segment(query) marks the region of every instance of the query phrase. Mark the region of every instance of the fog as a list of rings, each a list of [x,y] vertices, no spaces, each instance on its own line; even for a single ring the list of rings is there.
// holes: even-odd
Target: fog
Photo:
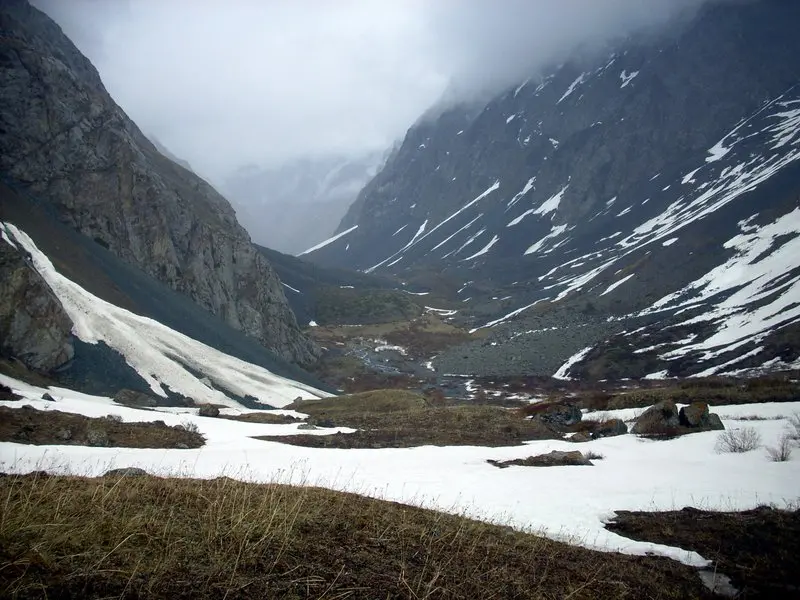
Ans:
[[[463,99],[488,90],[494,91],[535,74],[544,65],[564,60],[577,48],[590,49],[619,36],[664,23],[696,9],[707,0],[411,0],[383,1],[365,0],[34,0],[34,4],[52,16],[98,69],[109,92],[146,133],[154,135],[176,155],[187,160],[200,173],[217,182],[242,165],[274,166],[299,157],[332,154],[354,155],[385,148],[402,136],[408,127],[447,91]]]

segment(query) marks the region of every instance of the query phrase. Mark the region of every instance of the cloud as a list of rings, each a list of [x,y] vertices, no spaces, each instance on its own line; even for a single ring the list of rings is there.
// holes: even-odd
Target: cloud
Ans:
[[[704,0],[403,0],[380,2],[369,0],[95,0],[33,0],[35,4],[50,14],[97,67],[109,92],[146,133],[153,133],[175,154],[189,161],[198,171],[218,181],[235,168],[248,164],[273,165],[302,156],[333,153],[359,153],[388,147],[449,87],[467,95],[525,78],[544,64],[562,59],[578,45],[590,46],[650,25],[662,23],[685,10],[698,7]]]

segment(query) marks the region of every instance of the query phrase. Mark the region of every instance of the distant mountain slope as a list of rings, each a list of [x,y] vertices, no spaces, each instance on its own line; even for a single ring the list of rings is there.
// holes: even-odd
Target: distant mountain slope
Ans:
[[[302,364],[312,362],[318,350],[299,330],[276,275],[262,255],[256,251],[227,201],[203,180],[162,155],[108,95],[94,67],[65,36],[54,22],[24,0],[9,0],[0,4],[0,173],[8,181],[51,203],[60,220],[124,260],[164,283],[289,360]]]
[[[460,281],[461,319],[493,330],[486,340],[441,356],[438,364],[444,372],[495,373],[590,374],[597,377],[685,374],[793,364],[800,356],[800,340],[789,334],[800,320],[800,211],[800,36],[800,3],[777,0],[711,4],[694,20],[653,37],[624,40],[612,53],[592,61],[568,62],[543,77],[523,81],[482,106],[456,107],[430,115],[410,129],[402,146],[363,191],[338,229],[347,234],[307,256],[316,262],[411,278],[422,269],[438,269],[444,277]],[[781,343],[765,343],[780,334]]]
[[[382,153],[371,153],[357,157],[337,156],[301,159],[275,168],[248,167],[238,170],[225,180],[224,191],[233,204],[239,217],[257,243],[284,253],[296,254],[329,237],[366,183],[373,177],[383,162]]]

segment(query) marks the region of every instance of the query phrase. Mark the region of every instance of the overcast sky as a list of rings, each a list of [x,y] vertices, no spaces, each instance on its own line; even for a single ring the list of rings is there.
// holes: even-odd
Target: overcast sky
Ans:
[[[698,6],[706,0],[32,0],[51,15],[97,67],[109,92],[147,134],[152,134],[177,155],[189,161],[198,172],[218,182],[237,167],[249,164],[272,165],[301,156],[332,152],[357,153],[389,147],[452,84],[465,95],[483,87],[501,88],[536,71],[542,64],[563,59],[576,45],[595,44],[674,17],[678,12]]]

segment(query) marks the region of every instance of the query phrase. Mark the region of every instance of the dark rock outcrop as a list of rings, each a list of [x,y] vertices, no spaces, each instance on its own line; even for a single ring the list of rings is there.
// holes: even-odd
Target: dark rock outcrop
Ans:
[[[581,421],[582,417],[581,410],[576,406],[568,404],[556,404],[534,417],[547,425],[559,428],[568,427]]]
[[[679,415],[680,424],[685,427],[696,428],[704,430],[721,430],[725,428],[718,415],[710,413],[708,404],[704,402],[695,402],[687,406],[680,408]]]
[[[550,453],[519,459],[505,461],[487,460],[490,464],[499,468],[504,468],[515,465],[520,466],[548,467],[555,466],[592,466],[592,462],[579,451],[551,451]]]
[[[69,361],[74,353],[71,334],[72,322],[47,284],[30,263],[26,252],[4,240],[0,240],[0,354],[17,358],[29,368],[41,372],[49,372]],[[3,235],[11,239],[4,231]]]
[[[131,477],[148,476],[149,474],[144,470],[140,468],[134,467],[127,467],[123,468],[111,469],[103,474],[104,477]]]
[[[280,281],[264,257],[254,248],[228,202],[205,181],[163,156],[108,95],[95,68],[74,46],[55,23],[24,0],[10,0],[0,4],[0,174],[51,204],[61,221],[223,319],[232,327],[251,335],[280,356],[303,365],[313,361],[318,351],[299,329],[284,296]]]
[[[204,405],[199,408],[198,415],[205,417],[218,417],[220,414],[220,410],[216,406],[210,405]]]

